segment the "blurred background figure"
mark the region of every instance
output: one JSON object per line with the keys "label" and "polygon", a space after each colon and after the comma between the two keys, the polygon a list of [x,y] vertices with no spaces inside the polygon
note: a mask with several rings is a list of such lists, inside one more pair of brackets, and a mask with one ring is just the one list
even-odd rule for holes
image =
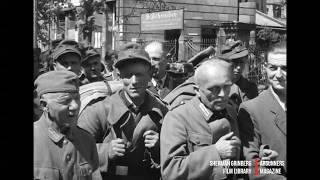
{"label": "blurred background figure", "polygon": [[169,86],[169,80],[166,74],[166,70],[167,64],[169,61],[165,56],[165,55],[162,42],[155,41],[153,41],[146,45],[145,50],[149,55],[151,61],[152,67],[152,74],[151,85],[150,90],[157,93],[161,98],[165,97],[170,91]]}
{"label": "blurred background figure", "polygon": [[96,50],[92,48],[93,49],[88,49],[85,53],[85,55],[81,63],[81,65],[84,69],[85,75],[88,80],[90,83],[104,80],[103,76],[102,71],[104,68],[104,66],[101,61],[101,56]]}
{"label": "blurred background figure", "polygon": [[254,98],[258,96],[258,89],[256,84],[250,81],[242,75],[245,65],[248,61],[248,51],[246,47],[244,46],[240,40],[236,41],[229,40],[226,44],[222,46],[221,51],[221,55],[218,57],[220,58],[227,61],[231,62],[233,65],[233,85],[231,88],[230,95],[230,99],[234,104],[235,108],[238,109],[239,105],[243,102]]}
{"label": "blurred background figure", "polygon": [[108,81],[114,80],[118,80],[118,74],[117,70],[115,70],[113,66],[114,64],[114,62],[116,62],[118,58],[118,54],[115,50],[111,50],[107,52],[104,58],[105,68],[104,74],[104,78]]}

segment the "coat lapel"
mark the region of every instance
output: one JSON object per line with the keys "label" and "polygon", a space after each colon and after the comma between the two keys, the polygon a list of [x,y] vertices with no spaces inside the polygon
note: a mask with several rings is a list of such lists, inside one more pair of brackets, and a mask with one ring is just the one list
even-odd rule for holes
{"label": "coat lapel", "polygon": [[270,101],[271,102],[266,102],[266,104],[269,104],[269,108],[272,114],[274,114],[274,120],[275,124],[285,136],[286,134],[286,114],[285,112],[280,105],[272,93],[270,87],[267,91],[266,93],[267,93],[266,101]]}

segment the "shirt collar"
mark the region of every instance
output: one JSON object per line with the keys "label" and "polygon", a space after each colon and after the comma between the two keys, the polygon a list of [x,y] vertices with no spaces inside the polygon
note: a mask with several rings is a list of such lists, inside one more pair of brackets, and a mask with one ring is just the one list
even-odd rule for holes
{"label": "shirt collar", "polygon": [[270,89],[276,100],[280,105],[284,111],[286,111],[286,107],[284,102],[281,101],[279,97],[274,91],[271,85],[270,88]]}
{"label": "shirt collar", "polygon": [[135,113],[137,113],[139,111],[139,107],[136,106],[133,102],[129,96],[125,91],[121,91],[120,94],[120,96],[126,106],[127,106],[129,110]]}
{"label": "shirt collar", "polygon": [[44,112],[44,115],[43,116],[45,117],[44,121],[45,119],[46,127],[48,132],[48,136],[53,142],[57,143],[61,141],[62,139],[66,138],[70,140],[73,140],[73,131],[71,130],[73,128],[70,128],[70,130],[68,132],[67,136],[59,132],[53,127],[52,122]]}
{"label": "shirt collar", "polygon": [[159,80],[158,80],[154,78],[151,79],[151,81],[154,87],[158,87],[163,88],[165,83],[166,78],[166,74],[164,77]]}

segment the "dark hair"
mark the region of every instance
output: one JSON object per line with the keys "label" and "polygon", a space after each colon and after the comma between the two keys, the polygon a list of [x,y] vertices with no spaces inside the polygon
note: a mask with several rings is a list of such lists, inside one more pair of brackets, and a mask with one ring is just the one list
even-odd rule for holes
{"label": "dark hair", "polygon": [[113,55],[117,58],[116,59],[118,58],[118,53],[116,51],[112,50],[108,51],[107,51],[105,56],[104,59],[105,61],[110,60]]}
{"label": "dark hair", "polygon": [[275,54],[286,54],[287,52],[286,41],[282,41],[273,45],[268,49],[266,55],[268,56],[264,58],[266,59],[266,62],[268,62],[268,58],[270,53]]}
{"label": "dark hair", "polygon": [[121,63],[118,67],[119,70],[127,66],[131,66],[131,65],[139,63],[145,65],[143,66],[148,66],[151,71],[151,67],[150,64],[143,60],[139,59],[132,59],[124,63]]}

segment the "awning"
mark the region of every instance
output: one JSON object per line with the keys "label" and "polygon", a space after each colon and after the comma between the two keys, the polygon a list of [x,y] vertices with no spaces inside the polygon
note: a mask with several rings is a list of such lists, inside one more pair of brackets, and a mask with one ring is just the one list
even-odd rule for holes
{"label": "awning", "polygon": [[269,16],[266,14],[260,11],[256,10],[256,20],[255,22],[257,26],[265,26],[263,27],[267,26],[276,28],[280,28],[281,29],[286,28],[286,23],[285,23],[274,18]]}

